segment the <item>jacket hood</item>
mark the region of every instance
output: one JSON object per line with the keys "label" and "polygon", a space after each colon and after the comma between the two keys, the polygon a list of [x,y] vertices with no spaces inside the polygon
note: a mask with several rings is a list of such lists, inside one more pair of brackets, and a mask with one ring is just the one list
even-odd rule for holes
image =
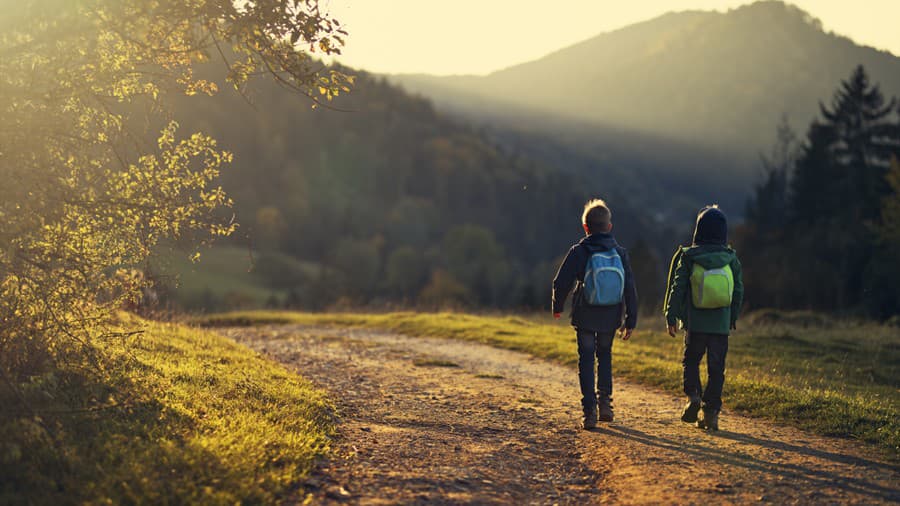
{"label": "jacket hood", "polygon": [[613,235],[609,233],[595,233],[582,238],[578,243],[586,246],[590,249],[596,251],[607,251],[615,248],[619,246]]}
{"label": "jacket hood", "polygon": [[736,257],[735,251],[729,247],[722,245],[695,245],[685,250],[684,254],[690,258],[694,262],[707,269],[719,268],[731,263]]}
{"label": "jacket hood", "polygon": [[727,218],[723,212],[716,207],[708,206],[700,210],[698,214],[693,237],[693,245],[713,244],[724,245],[727,243]]}

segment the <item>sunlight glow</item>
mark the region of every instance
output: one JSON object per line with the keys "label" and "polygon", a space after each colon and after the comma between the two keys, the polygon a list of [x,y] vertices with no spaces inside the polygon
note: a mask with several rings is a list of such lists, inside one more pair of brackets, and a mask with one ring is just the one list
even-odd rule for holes
{"label": "sunlight glow", "polygon": [[[634,3],[605,0],[558,0],[554,2],[541,2],[534,0],[457,0],[450,2],[414,0],[328,0],[323,3],[346,27],[351,35],[340,62],[375,72],[394,73],[483,74],[542,57],[546,54],[605,32],[659,16],[670,11],[693,10],[715,10],[723,12],[749,2],[745,0],[642,0]],[[791,2],[822,21],[825,30],[848,36],[860,44],[876,47],[900,56],[900,32],[895,24],[900,17],[900,0],[796,0]]]}

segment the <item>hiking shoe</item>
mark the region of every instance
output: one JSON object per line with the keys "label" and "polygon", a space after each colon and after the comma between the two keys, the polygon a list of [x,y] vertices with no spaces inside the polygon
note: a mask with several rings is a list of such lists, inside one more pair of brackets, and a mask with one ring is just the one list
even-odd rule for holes
{"label": "hiking shoe", "polygon": [[719,410],[712,410],[702,409],[702,416],[698,419],[697,423],[697,427],[707,430],[714,431],[719,431],[718,418]]}
{"label": "hiking shoe", "polygon": [[584,411],[583,426],[584,430],[589,430],[593,429],[597,427],[597,410],[595,405],[589,409]]}
{"label": "hiking shoe", "polygon": [[605,422],[613,422],[614,415],[611,404],[611,398],[605,395],[599,397],[599,420]]}
{"label": "hiking shoe", "polygon": [[698,421],[698,413],[701,407],[701,398],[698,396],[691,396],[688,403],[683,409],[681,416],[681,420],[686,423],[694,423]]}

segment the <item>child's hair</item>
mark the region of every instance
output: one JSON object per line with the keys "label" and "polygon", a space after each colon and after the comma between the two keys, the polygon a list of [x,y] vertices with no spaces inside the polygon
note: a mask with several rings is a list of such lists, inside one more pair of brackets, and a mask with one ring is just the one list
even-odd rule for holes
{"label": "child's hair", "polygon": [[590,233],[601,232],[606,232],[611,221],[611,212],[603,199],[592,199],[585,204],[582,219],[582,223],[587,226]]}

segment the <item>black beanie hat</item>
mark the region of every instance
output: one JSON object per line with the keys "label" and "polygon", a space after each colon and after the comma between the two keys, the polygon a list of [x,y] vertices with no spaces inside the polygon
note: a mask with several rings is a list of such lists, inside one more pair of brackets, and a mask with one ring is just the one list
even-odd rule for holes
{"label": "black beanie hat", "polygon": [[704,207],[698,214],[693,239],[693,244],[697,245],[708,244],[726,245],[727,241],[727,219],[725,215],[716,205]]}

